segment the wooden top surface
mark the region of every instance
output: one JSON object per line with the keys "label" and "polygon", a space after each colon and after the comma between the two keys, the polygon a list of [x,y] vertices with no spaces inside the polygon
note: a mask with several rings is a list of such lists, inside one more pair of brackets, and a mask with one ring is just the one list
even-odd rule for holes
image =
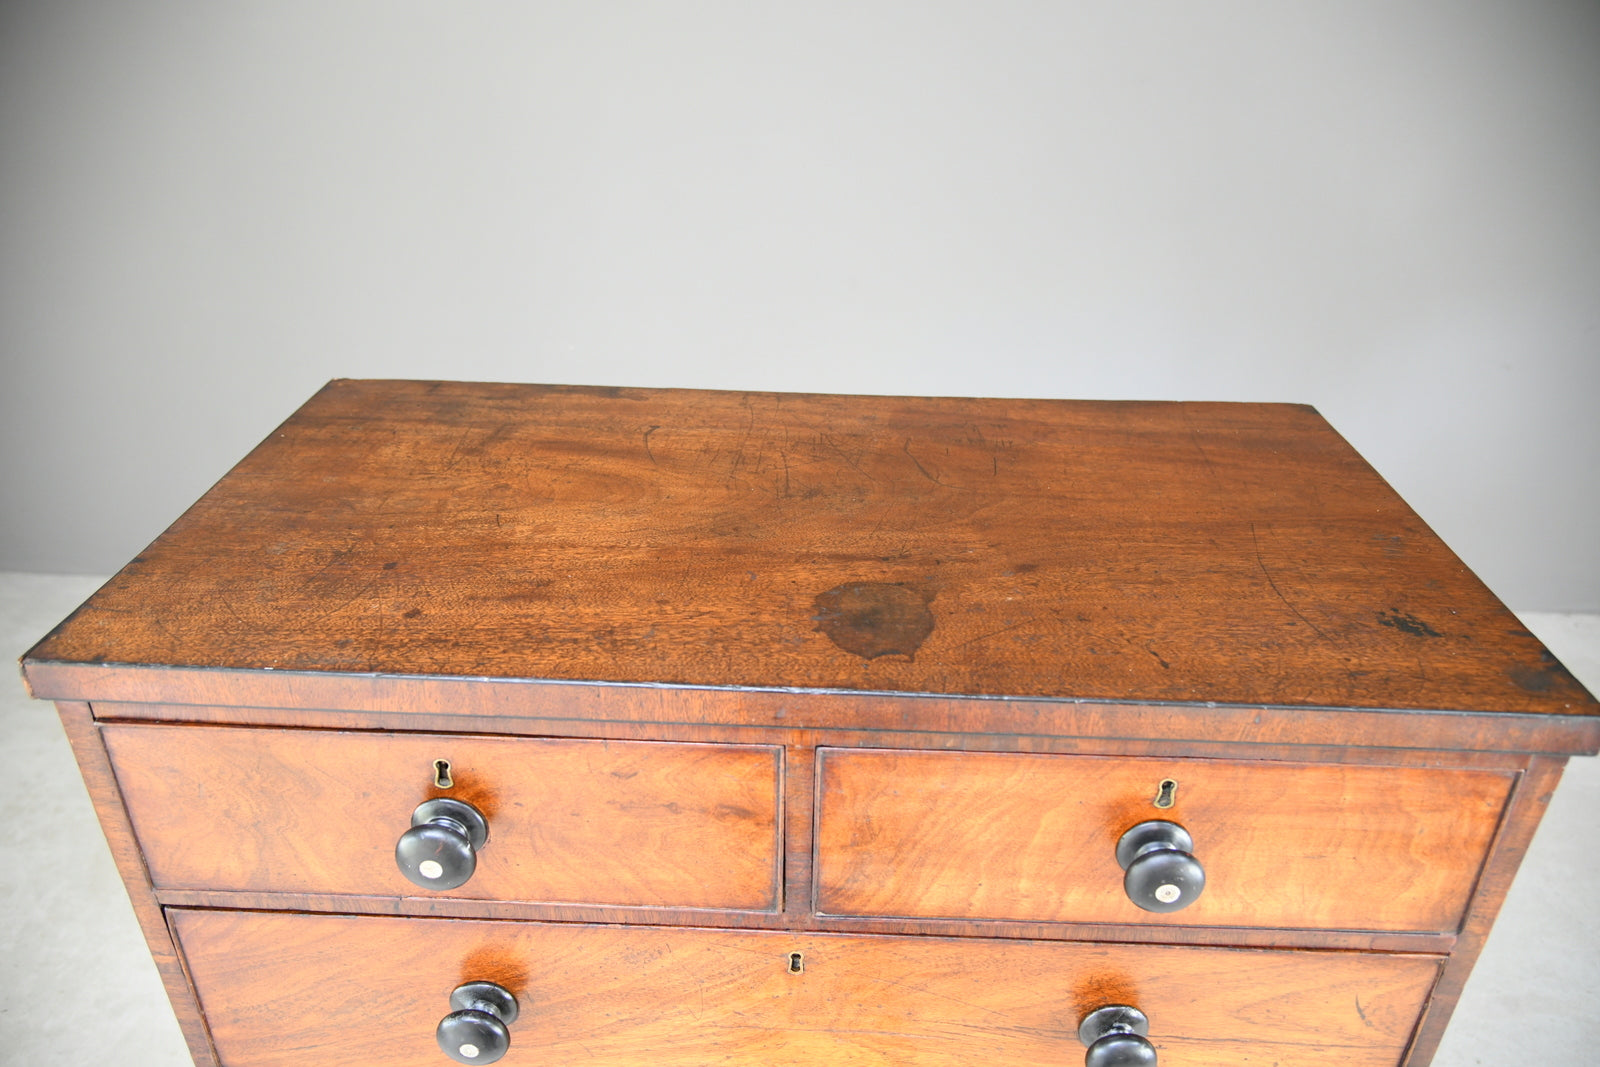
{"label": "wooden top surface", "polygon": [[1288,405],[894,398],[346,380],[331,382],[24,660],[33,664],[108,664],[1026,697],[1597,715],[1594,700],[1311,407]]}

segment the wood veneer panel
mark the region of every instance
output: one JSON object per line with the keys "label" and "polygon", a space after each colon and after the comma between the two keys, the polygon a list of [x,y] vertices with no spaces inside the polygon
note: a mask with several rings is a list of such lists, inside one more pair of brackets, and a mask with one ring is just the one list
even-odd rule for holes
{"label": "wood veneer panel", "polygon": [[[535,690],[543,699],[519,702],[484,693],[496,684],[385,679],[350,686],[341,694],[354,703],[289,707],[95,701],[92,708],[100,721],[137,721],[473,733],[786,743],[798,730],[841,745],[1140,754],[1169,753],[1309,762],[1375,762],[1521,766],[1529,752],[1567,752],[1600,742],[1600,721],[1531,716],[1356,712],[1301,709],[1092,706],[1040,701],[978,701],[931,698],[762,693],[500,683],[503,689]],[[144,671],[143,679],[210,672]],[[416,681],[416,689],[383,683]],[[252,679],[273,678],[276,672],[247,676]]]}
{"label": "wood veneer panel", "polygon": [[163,723],[229,723],[236,726],[286,726],[296,728],[383,729],[416,733],[513,734],[548,737],[610,737],[619,741],[703,741],[748,744],[831,745],[835,747],[877,747],[881,749],[935,749],[944,752],[1051,752],[1072,755],[1176,755],[1195,758],[1241,758],[1299,763],[1367,763],[1390,766],[1449,766],[1453,768],[1523,769],[1529,756],[1516,750],[1428,749],[1272,744],[1241,745],[1218,741],[1168,741],[1154,737],[1064,737],[1038,733],[927,734],[909,729],[799,729],[794,726],[711,726],[704,723],[648,723],[580,718],[478,718],[410,712],[317,712],[269,707],[207,707],[191,704],[103,704],[92,705],[98,721],[159,721]]}
{"label": "wood veneer panel", "polygon": [[[764,910],[779,906],[781,750],[772,747],[135,725],[102,728],[153,882],[161,888],[357,894]],[[457,890],[434,894],[413,885],[395,868],[394,847],[418,802],[441,794],[472,802],[489,818],[490,835],[471,880]],[[451,761],[456,786],[444,791],[433,786],[434,760]]]}
{"label": "wood veneer panel", "polygon": [[789,902],[785,912],[755,911],[720,912],[703,909],[634,908],[487,901],[448,897],[372,897],[349,895],[276,894],[209,890],[157,890],[156,898],[165,907],[272,911],[504,921],[572,922],[674,927],[707,927],[843,933],[1026,940],[1218,946],[1232,948],[1340,949],[1356,951],[1438,955],[1448,954],[1458,939],[1454,934],[1382,933],[1270,928],[1141,926],[1126,924],[1067,924],[847,917],[807,914]]}
{"label": "wood veneer panel", "polygon": [[[1165,1063],[1194,1067],[1280,1062],[1298,1067],[1393,1067],[1399,1060],[1440,964],[1430,957],[694,930],[178,911],[173,918],[227,1067],[431,1067],[440,1060],[432,1035],[455,983],[495,979],[514,991],[523,1007],[505,1063],[700,1066],[712,1062],[969,1067],[974,1061],[1057,1067],[1083,1056],[1074,1031],[1081,1015],[1109,1000],[1133,1003],[1152,1017],[1152,1038]],[[793,975],[786,966],[791,952],[801,952],[805,969]]]}
{"label": "wood veneer panel", "polygon": [[1312,408],[1301,406],[844,397],[413,382],[333,381],[29,656],[29,673],[58,663],[568,680],[1333,707],[1447,709],[1594,716],[1600,707]]}
{"label": "wood veneer panel", "polygon": [[[818,909],[828,914],[1447,932],[1457,930],[1518,775],[1514,772],[1166,759],[822,749],[819,774]],[[1182,911],[1153,915],[1134,906],[1124,894],[1114,846],[1125,829],[1152,817],[1169,819],[1189,829],[1208,878],[1203,896]],[[1163,811],[1152,806],[1160,781],[1177,780],[1176,805]]]}
{"label": "wood veneer panel", "polygon": [[798,927],[808,922],[814,910],[812,899],[814,876],[813,871],[815,810],[815,739],[798,730],[785,749],[785,837],[784,910],[790,916],[792,925]]}

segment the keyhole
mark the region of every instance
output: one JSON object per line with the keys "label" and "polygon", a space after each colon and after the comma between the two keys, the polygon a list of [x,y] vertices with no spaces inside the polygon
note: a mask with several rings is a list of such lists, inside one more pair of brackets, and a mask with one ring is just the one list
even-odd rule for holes
{"label": "keyhole", "polygon": [[803,972],[804,968],[803,954],[799,952],[791,952],[788,958],[788,972],[792,974],[798,974]]}
{"label": "keyhole", "polygon": [[1154,806],[1159,809],[1171,808],[1175,803],[1176,792],[1178,787],[1178,781],[1169,778],[1161,781],[1158,786],[1158,792],[1153,802]]}
{"label": "keyhole", "polygon": [[445,789],[453,788],[452,770],[450,760],[439,759],[434,761],[434,784],[436,788]]}

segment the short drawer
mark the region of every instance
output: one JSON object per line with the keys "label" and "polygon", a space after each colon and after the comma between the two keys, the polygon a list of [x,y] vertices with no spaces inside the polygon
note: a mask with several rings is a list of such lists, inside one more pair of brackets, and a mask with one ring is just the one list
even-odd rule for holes
{"label": "short drawer", "polygon": [[[819,750],[818,911],[836,915],[1106,923],[1143,923],[1380,931],[1452,932],[1458,928],[1515,782],[1515,772],[1145,758],[823,749]],[[1160,914],[1139,909],[1126,895],[1115,846],[1126,829],[1152,818],[1172,821],[1189,831],[1206,879],[1202,895],[1184,909]],[[1170,807],[1155,807],[1164,780],[1174,782]]]}
{"label": "short drawer", "polygon": [[1052,1067],[1084,1061],[1076,1030],[1083,1015],[1113,1002],[1143,1010],[1162,1064],[1176,1067],[1293,1064],[1297,1067],[1392,1067],[1399,1062],[1439,971],[1438,958],[1348,953],[547,924],[179,910],[170,915],[225,1067],[433,1067],[446,1062],[434,1034],[457,984],[491,980],[513,993],[519,1006],[504,1064],[702,1067],[707,1063],[969,1067],[975,1063]]}
{"label": "short drawer", "polygon": [[[407,880],[396,865],[395,847],[420,802],[440,795],[467,801],[487,818],[488,838],[465,885],[432,895],[492,900],[754,910],[776,909],[780,894],[780,749],[762,746],[571,740],[189,726],[110,725],[102,732],[156,888],[398,896],[430,893]],[[451,789],[439,788],[437,762],[449,763]]]}

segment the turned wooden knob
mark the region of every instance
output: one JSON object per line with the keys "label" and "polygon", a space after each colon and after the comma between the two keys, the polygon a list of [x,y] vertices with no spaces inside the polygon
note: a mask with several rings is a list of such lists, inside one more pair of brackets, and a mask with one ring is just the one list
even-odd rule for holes
{"label": "turned wooden knob", "polygon": [[437,798],[423,803],[416,808],[411,819],[412,827],[401,836],[395,850],[396,863],[402,873],[417,886],[438,890],[454,889],[466,883],[475,872],[477,851],[487,843],[488,823],[483,814],[470,804],[450,798]]}
{"label": "turned wooden knob", "polygon": [[510,1047],[509,1023],[514,1022],[518,1014],[518,1002],[508,990],[492,982],[469,982],[458,987],[451,993],[450,1004],[454,1010],[443,1018],[437,1027],[436,1036],[439,1047],[455,1062],[469,1064],[489,1064],[501,1059]]}
{"label": "turned wooden knob", "polygon": [[1132,827],[1119,840],[1116,851],[1117,862],[1125,871],[1124,888],[1129,899],[1140,908],[1153,912],[1173,912],[1186,907],[1199,897],[1205,886],[1205,870],[1192,854],[1193,842],[1187,831],[1178,824],[1163,820],[1149,820]]}
{"label": "turned wooden knob", "polygon": [[1079,1039],[1088,1049],[1085,1059],[1086,1067],[1155,1067],[1157,1060],[1155,1048],[1146,1038],[1148,1031],[1148,1018],[1137,1009],[1124,1005],[1108,1005],[1095,1010],[1080,1021]]}

